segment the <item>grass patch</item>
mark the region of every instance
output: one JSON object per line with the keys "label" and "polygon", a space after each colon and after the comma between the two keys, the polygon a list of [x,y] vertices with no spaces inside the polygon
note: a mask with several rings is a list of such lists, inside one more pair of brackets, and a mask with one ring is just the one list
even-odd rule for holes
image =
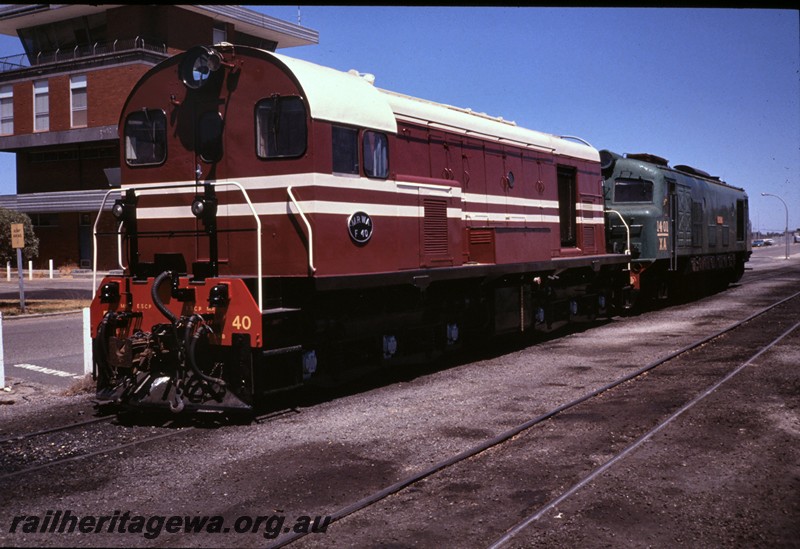
{"label": "grass patch", "polygon": [[[36,314],[77,311],[91,304],[91,300],[85,299],[26,299],[25,301],[27,314]],[[19,300],[0,300],[0,311],[5,316],[24,316],[19,307]]]}
{"label": "grass patch", "polygon": [[68,388],[63,393],[64,396],[76,396],[84,394],[93,394],[96,389],[96,383],[92,378],[91,374],[86,374],[82,379],[77,380]]}

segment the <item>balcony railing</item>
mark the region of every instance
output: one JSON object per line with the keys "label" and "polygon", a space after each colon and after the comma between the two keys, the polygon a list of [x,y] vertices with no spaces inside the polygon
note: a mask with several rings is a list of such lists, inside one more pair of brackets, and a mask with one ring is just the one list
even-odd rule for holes
{"label": "balcony railing", "polygon": [[143,38],[137,36],[136,38],[120,40],[116,40],[110,43],[96,43],[91,46],[76,46],[71,49],[59,49],[49,52],[40,52],[32,56],[24,53],[0,58],[0,72],[5,72],[29,68],[46,64],[62,62],[111,54],[140,50],[153,52],[166,55],[167,51],[166,45],[148,42]]}

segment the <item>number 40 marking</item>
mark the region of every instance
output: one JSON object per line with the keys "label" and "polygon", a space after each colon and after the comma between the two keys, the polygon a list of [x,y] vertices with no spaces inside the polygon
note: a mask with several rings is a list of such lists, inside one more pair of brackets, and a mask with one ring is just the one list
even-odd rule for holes
{"label": "number 40 marking", "polygon": [[240,330],[250,330],[252,323],[251,317],[247,315],[242,316],[238,315],[233,319],[232,324],[233,328]]}

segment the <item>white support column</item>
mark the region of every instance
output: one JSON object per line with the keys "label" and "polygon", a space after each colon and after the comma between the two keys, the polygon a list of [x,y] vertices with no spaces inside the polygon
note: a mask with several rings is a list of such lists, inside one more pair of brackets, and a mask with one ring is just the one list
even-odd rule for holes
{"label": "white support column", "polygon": [[0,390],[5,388],[4,358],[3,337],[3,315],[0,311]]}
{"label": "white support column", "polygon": [[87,307],[82,309],[83,327],[83,374],[92,374],[92,349],[91,330],[90,309]]}

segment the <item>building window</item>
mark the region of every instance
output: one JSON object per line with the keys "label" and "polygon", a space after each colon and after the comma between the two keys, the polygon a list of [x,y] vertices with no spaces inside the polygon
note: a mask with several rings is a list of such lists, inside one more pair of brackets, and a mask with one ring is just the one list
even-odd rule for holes
{"label": "building window", "polygon": [[30,218],[33,226],[37,228],[52,227],[59,227],[59,213],[28,213]]}
{"label": "building window", "polygon": [[34,131],[49,131],[49,89],[47,80],[33,81],[34,91]]}
{"label": "building window", "polygon": [[307,140],[307,126],[305,106],[301,98],[292,96],[288,97],[281,97],[275,96],[259,102],[256,107],[257,155],[262,158],[299,157],[305,153]]}
{"label": "building window", "polygon": [[387,138],[385,134],[371,131],[365,131],[363,137],[363,160],[365,175],[369,177],[380,178],[386,178],[388,175],[388,155]]}
{"label": "building window", "polygon": [[357,140],[359,132],[355,129],[333,126],[332,129],[332,155],[333,163],[332,170],[334,173],[359,174],[358,151]]}
{"label": "building window", "polygon": [[86,127],[88,119],[87,114],[87,80],[85,75],[79,75],[70,77],[71,107],[71,127]]}
{"label": "building window", "polygon": [[220,44],[227,41],[227,36],[225,24],[218,23],[214,25],[212,38],[213,40],[212,44]]}
{"label": "building window", "polygon": [[13,117],[13,88],[11,85],[8,85],[0,87],[0,134],[5,135],[13,134],[14,130]]}
{"label": "building window", "polygon": [[167,152],[166,133],[166,116],[163,111],[154,109],[143,109],[129,114],[124,127],[125,157],[127,164],[133,166],[160,164],[165,161]]}

